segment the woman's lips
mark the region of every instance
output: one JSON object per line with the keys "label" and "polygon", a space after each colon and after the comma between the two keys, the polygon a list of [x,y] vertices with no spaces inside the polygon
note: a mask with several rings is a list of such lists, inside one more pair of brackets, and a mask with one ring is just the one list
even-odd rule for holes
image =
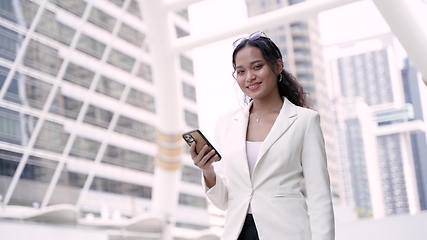
{"label": "woman's lips", "polygon": [[262,83],[258,82],[247,86],[248,90],[252,91],[257,90],[260,86],[260,84]]}

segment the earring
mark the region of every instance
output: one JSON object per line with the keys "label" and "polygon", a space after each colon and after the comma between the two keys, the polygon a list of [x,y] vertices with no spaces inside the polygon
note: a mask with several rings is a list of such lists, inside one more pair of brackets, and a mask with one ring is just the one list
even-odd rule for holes
{"label": "earring", "polygon": [[279,74],[279,77],[278,82],[281,82],[282,80],[282,74]]}

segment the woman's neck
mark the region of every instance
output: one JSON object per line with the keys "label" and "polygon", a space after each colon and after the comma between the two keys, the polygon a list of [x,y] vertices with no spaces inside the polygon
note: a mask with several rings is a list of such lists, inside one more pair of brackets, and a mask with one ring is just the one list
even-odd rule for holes
{"label": "woman's neck", "polygon": [[283,104],[283,99],[280,97],[276,98],[272,98],[267,100],[264,100],[254,99],[252,104],[251,111],[253,113],[258,113],[261,115],[265,113],[271,112],[276,110],[280,110]]}

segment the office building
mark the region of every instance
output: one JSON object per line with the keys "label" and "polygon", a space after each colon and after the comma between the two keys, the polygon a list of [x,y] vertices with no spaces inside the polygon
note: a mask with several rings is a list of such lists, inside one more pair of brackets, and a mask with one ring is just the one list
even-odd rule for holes
{"label": "office building", "polygon": [[[402,74],[403,87],[405,95],[405,102],[411,104],[414,110],[414,115],[413,120],[422,120],[425,124],[426,120],[425,116],[427,104],[426,100],[422,98],[422,92],[425,92],[427,87],[421,78],[421,75],[413,65],[409,59],[405,59],[405,65],[401,72]],[[410,139],[412,146],[412,151],[414,162],[414,167],[416,171],[417,187],[420,206],[420,210],[427,210],[427,139],[426,132],[415,132],[410,134]]]}
{"label": "office building", "polygon": [[346,189],[351,190],[346,192],[349,205],[353,206],[359,217],[369,217],[380,218],[391,215],[400,214],[414,214],[420,212],[413,156],[411,152],[412,146],[409,136],[415,132],[423,131],[423,121],[412,121],[414,116],[413,105],[405,103],[402,83],[396,57],[395,46],[395,41],[391,33],[383,35],[330,47],[329,52],[332,58],[330,70],[334,80],[331,86],[336,104],[337,127],[337,136],[341,136],[341,141],[337,141],[340,150],[338,154],[342,165],[343,176],[350,175],[342,180]]}
{"label": "office building", "polygon": [[[156,94],[155,86],[159,79],[154,79],[151,65],[150,44],[156,41],[148,36],[142,8],[137,0],[102,0],[96,1],[74,0],[5,0],[0,3],[0,179],[0,220],[19,220],[33,222],[64,222],[73,225],[91,227],[107,227],[117,231],[108,235],[112,239],[124,229],[131,235],[159,222],[156,218],[132,229],[134,222],[150,213],[152,192],[156,186],[154,176],[157,147],[156,139],[160,137],[157,128]],[[206,200],[200,182],[200,170],[195,168],[189,158],[183,160],[176,215],[171,218],[176,236],[195,234],[210,227]],[[178,75],[184,120],[187,128],[198,128],[198,119],[191,53],[182,53],[179,58]],[[172,15],[176,37],[189,35],[188,14],[186,8]]]}

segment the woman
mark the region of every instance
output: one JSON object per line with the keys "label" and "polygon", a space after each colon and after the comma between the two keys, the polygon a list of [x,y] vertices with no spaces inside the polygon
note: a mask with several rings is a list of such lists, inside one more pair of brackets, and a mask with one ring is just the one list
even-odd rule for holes
{"label": "woman", "polygon": [[[222,160],[213,164],[218,158],[213,150],[207,153],[207,145],[197,155],[194,142],[190,149],[190,153],[195,165],[203,170],[203,181],[208,199],[217,207],[227,211],[222,239],[311,240],[334,240],[334,221],[323,136],[320,126],[318,113],[307,108],[308,104],[302,88],[293,76],[283,69],[282,56],[277,46],[262,32],[256,32],[247,37],[236,40],[232,59],[237,83],[249,100],[248,104],[242,109],[223,114],[218,121],[215,135],[215,148],[222,154]],[[302,188],[303,181],[305,186],[305,197]]]}

